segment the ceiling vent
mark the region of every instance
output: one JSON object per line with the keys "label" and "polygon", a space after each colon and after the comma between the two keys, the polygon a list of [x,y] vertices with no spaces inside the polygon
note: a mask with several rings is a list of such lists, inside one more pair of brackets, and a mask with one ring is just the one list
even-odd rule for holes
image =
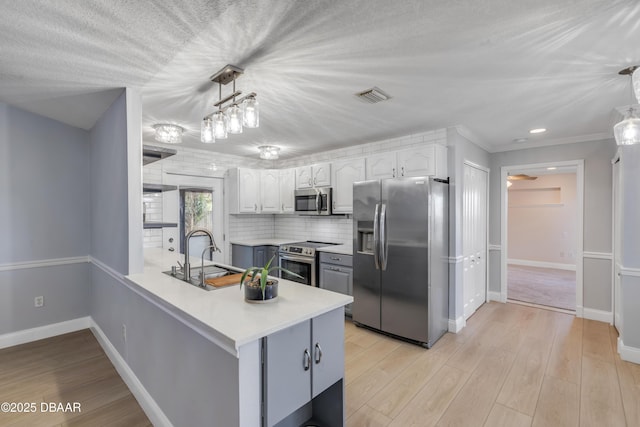
{"label": "ceiling vent", "polygon": [[385,101],[391,98],[390,96],[380,89],[376,87],[371,88],[355,94],[355,96],[362,101],[367,103],[371,103],[371,104],[380,102]]}

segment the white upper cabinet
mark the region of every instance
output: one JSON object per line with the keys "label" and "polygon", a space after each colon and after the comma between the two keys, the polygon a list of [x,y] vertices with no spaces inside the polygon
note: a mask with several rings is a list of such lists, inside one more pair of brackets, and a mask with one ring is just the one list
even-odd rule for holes
{"label": "white upper cabinet", "polygon": [[331,163],[323,163],[321,164],[312,165],[313,185],[314,187],[331,186]]}
{"label": "white upper cabinet", "polygon": [[279,171],[279,174],[280,211],[281,213],[289,213],[294,212],[294,202],[295,180],[296,174],[295,169],[283,169]]}
{"label": "white upper cabinet", "polygon": [[392,153],[383,153],[370,156],[366,159],[367,163],[366,170],[367,179],[379,179],[399,177],[430,176],[445,179],[447,178],[447,156],[446,147],[435,144],[425,146],[407,149]]}
{"label": "white upper cabinet", "polygon": [[333,204],[332,209],[333,213],[344,214],[353,213],[353,183],[357,181],[361,181],[365,179],[365,159],[355,159],[353,160],[346,160],[336,161],[332,163],[332,175],[331,182],[333,182]]}
{"label": "white upper cabinet", "polygon": [[229,213],[233,214],[242,213],[258,213],[260,201],[260,185],[259,181],[260,175],[260,171],[251,169],[239,168],[229,170],[228,188],[229,206]]}
{"label": "white upper cabinet", "polygon": [[397,176],[397,165],[395,153],[384,153],[368,156],[366,159],[366,180],[393,178]]}
{"label": "white upper cabinet", "polygon": [[296,168],[296,189],[301,189],[326,186],[331,186],[331,163],[321,163],[313,165],[305,166]]}
{"label": "white upper cabinet", "polygon": [[275,213],[280,212],[280,201],[279,170],[259,170],[260,178],[260,204],[259,211],[265,213]]}

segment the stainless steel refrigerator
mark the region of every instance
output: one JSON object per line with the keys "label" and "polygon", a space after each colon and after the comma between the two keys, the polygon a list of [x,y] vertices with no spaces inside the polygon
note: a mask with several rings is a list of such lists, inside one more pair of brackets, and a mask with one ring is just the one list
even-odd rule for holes
{"label": "stainless steel refrigerator", "polygon": [[449,306],[448,217],[448,181],[425,177],[412,177],[356,182],[353,189],[354,198],[353,211],[354,241],[353,248],[353,296],[352,317],[356,323],[431,347],[448,329]]}

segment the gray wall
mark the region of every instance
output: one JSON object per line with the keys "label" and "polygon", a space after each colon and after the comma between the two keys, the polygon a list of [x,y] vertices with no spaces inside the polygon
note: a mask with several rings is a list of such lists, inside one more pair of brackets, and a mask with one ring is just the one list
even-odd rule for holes
{"label": "gray wall", "polygon": [[[462,202],[464,167],[464,162],[468,161],[489,169],[490,161],[489,153],[462,136],[456,128],[448,128],[447,132],[448,154],[448,167],[450,183],[450,209],[449,213],[450,241],[449,253],[451,257],[458,257],[463,255],[462,238]],[[461,261],[450,265],[450,319],[456,319],[463,316],[463,265]],[[490,176],[495,173],[492,169]]]}
{"label": "gray wall", "polygon": [[[89,248],[89,164],[88,132],[0,103],[0,237],[0,265],[72,257],[87,256]],[[87,316],[89,291],[89,269],[86,263],[73,264],[4,271],[0,272],[0,334],[8,333]],[[34,308],[35,296],[45,296],[45,307]]]}
{"label": "gray wall", "polygon": [[[503,166],[541,163],[584,159],[584,252],[594,252],[611,253],[612,210],[611,206],[612,196],[612,171],[611,162],[616,150],[615,142],[611,140],[602,140],[495,153],[491,155],[490,216],[490,244],[501,245],[501,226],[502,216],[500,202],[500,171]],[[611,262],[584,258],[584,307],[606,311],[611,311]],[[500,269],[491,268],[490,273],[490,291],[500,292]],[[491,266],[500,264],[493,258],[500,257],[500,251],[491,251]],[[597,269],[599,274],[591,274]]]}
{"label": "gray wall", "polygon": [[89,138],[90,142],[91,188],[90,194],[91,208],[91,256],[122,274],[128,274],[129,251],[128,214],[127,132],[126,95],[124,91],[110,107],[91,130]]}

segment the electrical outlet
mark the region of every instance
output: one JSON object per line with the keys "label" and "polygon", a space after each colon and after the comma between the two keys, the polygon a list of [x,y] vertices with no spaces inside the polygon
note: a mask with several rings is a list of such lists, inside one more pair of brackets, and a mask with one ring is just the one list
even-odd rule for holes
{"label": "electrical outlet", "polygon": [[34,306],[38,308],[44,306],[44,297],[42,296],[38,296],[34,298]]}
{"label": "electrical outlet", "polygon": [[127,338],[126,329],[126,325],[124,324],[122,324],[122,333],[123,341],[125,341],[126,343]]}

